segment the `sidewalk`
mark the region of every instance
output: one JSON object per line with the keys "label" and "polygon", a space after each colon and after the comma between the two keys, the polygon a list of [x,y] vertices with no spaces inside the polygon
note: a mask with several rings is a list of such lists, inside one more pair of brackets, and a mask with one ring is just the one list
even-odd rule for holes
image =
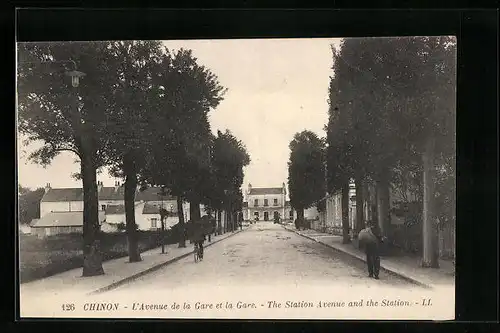
{"label": "sidewalk", "polygon": [[[381,257],[381,269],[389,273],[397,275],[405,279],[424,287],[431,288],[441,285],[445,285],[450,286],[455,284],[454,266],[452,262],[441,260],[439,261],[440,269],[424,268],[420,267],[418,258],[407,256]],[[319,232],[311,229],[298,231],[293,224],[283,226],[285,229],[334,249],[345,253],[365,262],[366,262],[365,254],[353,244],[342,244],[342,236]]]}
{"label": "sidewalk", "polygon": [[[21,297],[25,297],[30,300],[32,296],[50,293],[55,296],[71,288],[71,291],[80,294],[95,294],[116,288],[119,286],[188,256],[193,254],[193,245],[186,241],[186,248],[179,248],[177,244],[165,245],[165,254],[161,254],[161,247],[157,248],[141,253],[142,261],[134,263],[128,263],[128,257],[124,257],[103,262],[104,275],[89,277],[82,277],[82,268],[74,269],[42,279],[26,283],[20,284],[20,291]],[[246,230],[245,226],[243,230],[239,230],[211,237],[211,242],[206,241],[205,248],[206,248],[240,232]]]}

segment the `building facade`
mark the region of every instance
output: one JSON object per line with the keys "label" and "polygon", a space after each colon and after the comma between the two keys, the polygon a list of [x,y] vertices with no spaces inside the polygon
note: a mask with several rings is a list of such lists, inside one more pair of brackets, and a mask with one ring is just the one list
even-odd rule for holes
{"label": "building facade", "polygon": [[284,182],[281,187],[265,188],[255,188],[249,183],[246,193],[246,204],[243,209],[247,211],[243,213],[249,220],[268,221],[273,221],[275,217],[279,217],[281,219],[285,217],[286,193],[286,187]]}
{"label": "building facade", "polygon": [[[48,183],[45,188],[45,193],[40,202],[40,218],[32,221],[31,230],[41,237],[64,233],[81,233],[83,228],[83,188],[52,188]],[[156,230],[161,228],[159,209],[162,207],[167,210],[167,217],[164,224],[167,229],[178,223],[178,210],[176,197],[167,194],[162,196],[160,187],[151,187],[144,190],[136,189],[135,200],[135,217],[139,230]],[[124,186],[117,181],[113,187],[105,187],[99,180],[98,185],[99,217],[102,232],[114,232],[121,231],[119,226],[121,223],[125,224],[124,197]],[[183,202],[183,210],[185,221],[189,221],[189,203]],[[200,205],[200,211],[202,216],[206,214],[203,205]]]}

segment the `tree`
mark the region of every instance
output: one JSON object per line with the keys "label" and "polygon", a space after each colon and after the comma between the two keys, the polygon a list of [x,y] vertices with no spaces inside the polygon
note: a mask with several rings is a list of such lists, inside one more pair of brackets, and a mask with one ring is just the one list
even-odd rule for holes
{"label": "tree", "polygon": [[241,211],[243,202],[243,195],[241,189],[243,182],[244,175],[243,170],[250,162],[250,157],[247,152],[245,145],[239,140],[227,129],[224,133],[219,130],[213,141],[211,164],[212,168],[212,190],[208,199],[214,209],[226,211],[227,216],[231,217],[231,230],[234,230],[235,224],[234,213]]}
{"label": "tree", "polygon": [[19,211],[18,222],[21,224],[29,224],[32,220],[36,218],[40,218],[40,202],[45,192],[44,188],[37,188],[36,190],[32,190],[28,188],[23,187],[19,184],[18,197],[18,203]]}
{"label": "tree", "polygon": [[[117,82],[117,74],[108,68],[113,65],[113,58],[106,42],[58,42],[54,43],[18,43],[18,109],[20,133],[27,136],[26,144],[33,142],[42,142],[44,146],[30,155],[30,159],[36,163],[46,165],[62,151],[71,151],[79,157],[81,168],[80,174],[83,184],[84,201],[83,224],[83,251],[84,257],[83,276],[91,276],[104,274],[101,258],[99,254],[99,229],[96,172],[98,168],[106,164],[104,152],[107,144],[106,127],[106,115],[112,106],[111,98],[113,90],[113,84]],[[78,87],[72,87],[66,72],[76,69],[87,74]]]}
{"label": "tree", "polygon": [[110,49],[114,56],[117,65],[118,81],[114,84],[113,101],[114,107],[108,115],[108,134],[110,138],[107,151],[111,165],[110,171],[113,176],[125,178],[125,193],[124,197],[129,257],[129,262],[137,262],[141,260],[138,244],[137,228],[135,218],[135,198],[138,182],[138,175],[145,166],[146,157],[148,146],[148,141],[153,141],[157,138],[151,137],[151,127],[157,120],[155,111],[158,88],[154,86],[153,78],[159,66],[161,58],[161,41],[115,41],[110,44]]}
{"label": "tree", "polygon": [[297,211],[298,219],[303,221],[304,217],[304,210],[310,207],[316,202],[324,197],[324,174],[325,176],[323,150],[324,152],[324,141],[311,131],[306,130],[295,134],[293,140],[289,143],[290,153],[290,158],[288,164],[288,186],[290,194],[290,205]]}
{"label": "tree", "polygon": [[[199,206],[205,194],[209,189],[211,132],[208,120],[208,112],[215,108],[222,101],[225,90],[219,83],[216,76],[208,69],[198,64],[191,51],[182,49],[176,52],[171,52],[166,49],[154,83],[159,87],[159,97],[156,108],[157,114],[150,133],[154,139],[148,149],[149,155],[146,167],[141,178],[142,182],[167,187],[172,195],[176,196],[178,201],[180,222],[183,226],[184,219],[181,207],[184,200],[189,201],[192,208],[191,219],[197,219],[200,215]],[[185,247],[185,239],[180,239],[179,247]]]}

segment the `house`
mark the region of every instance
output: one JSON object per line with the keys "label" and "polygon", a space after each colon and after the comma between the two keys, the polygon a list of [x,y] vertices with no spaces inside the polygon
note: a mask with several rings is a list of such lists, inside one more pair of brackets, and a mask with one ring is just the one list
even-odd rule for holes
{"label": "house", "polygon": [[[107,205],[104,212],[105,212],[106,219],[101,225],[101,231],[106,232],[116,232],[125,231],[126,220],[125,217],[125,205]],[[137,221],[137,205],[136,205],[135,213]]]}
{"label": "house", "polygon": [[[82,212],[71,211],[73,212],[51,212],[46,214],[36,221],[32,222],[31,229],[31,233],[41,238],[48,236],[52,236],[61,234],[78,233],[83,233],[83,216]],[[105,219],[105,215],[104,211],[99,211],[99,224],[101,225]]]}
{"label": "house", "polygon": [[[161,230],[161,220],[160,211],[161,207],[148,203],[143,203],[141,208],[142,208],[140,215],[136,220],[140,230]],[[166,231],[171,228],[179,222],[179,218],[177,212],[171,212],[167,210],[166,215],[164,219],[164,227]]]}
{"label": "house", "polygon": [[[138,230],[148,231],[149,230],[161,230],[161,224],[160,207],[158,205],[145,202],[139,202],[135,204],[135,221],[138,227]],[[118,205],[116,206],[108,206],[105,213],[106,215],[106,221],[102,224],[101,229],[106,232],[115,232],[124,228],[126,224],[125,205]],[[167,211],[167,215],[164,221],[165,225],[165,229],[169,229],[180,221],[176,212],[171,212]]]}
{"label": "house", "polygon": [[[329,193],[321,200],[325,208],[322,212],[316,211],[309,214],[316,215],[313,217],[319,220],[318,227],[326,232],[334,233],[338,233],[339,228],[342,228],[342,195],[340,191],[333,193]],[[356,210],[355,193],[355,186],[352,181],[349,186],[349,225],[351,229],[354,228],[355,214]]]}
{"label": "house", "polygon": [[[83,188],[51,188],[50,183],[48,183],[45,188],[45,193],[40,202],[40,218],[51,212],[83,212]],[[107,205],[124,205],[124,187],[119,182],[115,182],[115,187],[104,187],[102,182],[98,181],[98,190],[99,210],[104,211]]]}
{"label": "house", "polygon": [[[140,230],[147,230],[156,229],[153,226],[155,222],[159,225],[159,208],[163,207],[167,210],[168,214],[166,221],[167,225],[178,223],[178,215],[177,198],[167,193],[162,196],[160,187],[150,187],[144,190],[137,189],[135,195],[135,218]],[[113,187],[107,187],[103,186],[103,182],[97,181],[98,189],[99,211],[104,213],[105,218],[101,224],[101,230],[105,232],[116,232],[122,229],[121,223],[125,224],[124,197],[124,186],[117,181]],[[41,218],[52,213],[72,212],[82,214],[83,210],[83,188],[51,188],[49,183],[45,188],[45,193],[40,202],[40,212]],[[183,202],[183,209],[185,221],[189,221],[190,216],[189,203]],[[206,215],[204,206],[200,205],[201,216]],[[75,227],[71,230],[81,230]]]}
{"label": "house", "polygon": [[249,218],[255,220],[268,221],[272,220],[276,217],[281,217],[285,216],[286,190],[285,182],[281,187],[261,188],[253,188],[250,183],[246,192],[248,207],[246,207],[247,213],[246,213]]}

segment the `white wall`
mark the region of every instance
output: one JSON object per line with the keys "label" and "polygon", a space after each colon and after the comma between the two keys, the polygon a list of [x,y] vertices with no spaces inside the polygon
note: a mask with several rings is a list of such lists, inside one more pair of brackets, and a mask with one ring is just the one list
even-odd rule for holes
{"label": "white wall", "polygon": [[[63,202],[40,202],[40,217],[44,216],[52,211],[57,212],[82,211],[83,211],[83,201],[65,201]],[[100,200],[99,203],[98,209],[101,210],[102,205],[124,205],[124,200]]]}
{"label": "white wall", "polygon": [[115,224],[126,223],[126,219],[125,214],[107,214],[106,217],[106,223],[111,224]]}
{"label": "white wall", "polygon": [[304,210],[304,218],[308,219],[312,219],[313,220],[319,217],[319,211],[318,213],[316,206],[315,208],[314,206]]}
{"label": "white wall", "polygon": [[258,199],[258,207],[263,207],[264,205],[264,200],[267,199],[268,201],[268,207],[275,207],[274,204],[274,199],[278,200],[277,208],[278,207],[284,206],[285,201],[284,200],[285,198],[283,194],[267,194],[265,195],[248,195],[247,197],[247,201],[249,205],[249,207],[254,207],[255,198],[256,199]]}
{"label": "white wall", "polygon": [[[125,205],[124,200],[99,200],[99,210],[101,210],[102,205],[107,205],[105,206],[112,205],[114,206],[119,205]],[[82,203],[82,212],[83,210],[83,201]]]}
{"label": "white wall", "polygon": [[54,212],[62,212],[79,211],[83,211],[83,201],[69,201],[65,202],[40,202],[40,218],[44,216],[53,211]]}

